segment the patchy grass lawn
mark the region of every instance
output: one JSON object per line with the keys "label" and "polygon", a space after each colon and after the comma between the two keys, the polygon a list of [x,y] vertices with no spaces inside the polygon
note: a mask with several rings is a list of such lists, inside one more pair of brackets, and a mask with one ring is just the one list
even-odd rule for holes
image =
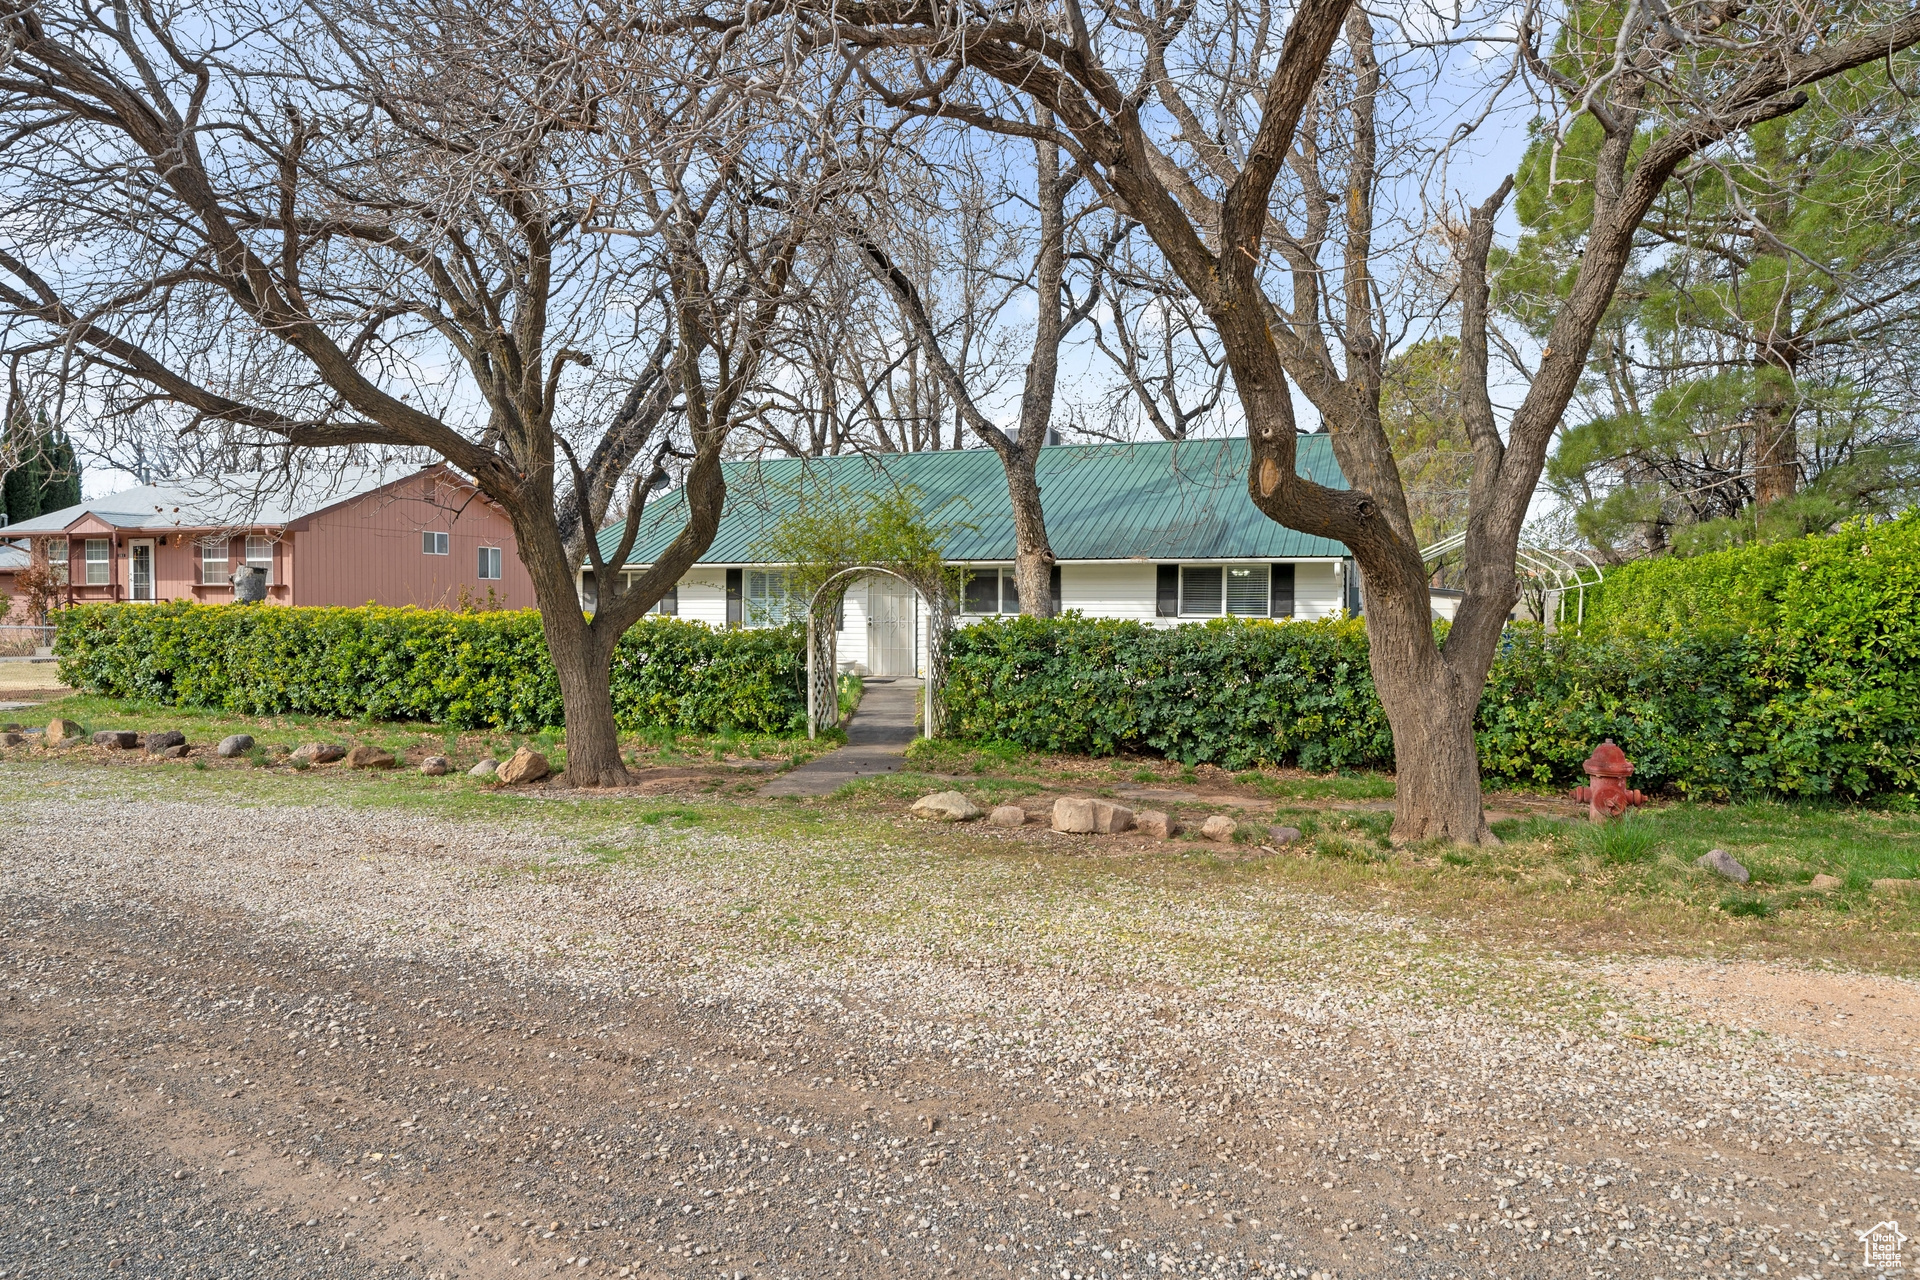
{"label": "patchy grass lawn", "polygon": [[[1487,797],[1502,844],[1488,848],[1394,847],[1388,837],[1392,778],[1375,774],[1312,775],[1296,770],[1227,771],[1144,758],[1096,759],[1034,755],[1003,744],[916,743],[906,772],[866,779],[822,800],[763,800],[755,793],[767,777],[833,742],[657,733],[628,739],[648,794],[604,797],[569,791],[509,792],[464,776],[350,775],[333,766],[297,773],[208,757],[166,763],[88,749],[68,755],[57,767],[119,769],[133,790],[180,787],[247,803],[343,802],[482,820],[551,812],[596,846],[603,863],[631,858],[617,834],[636,825],[699,828],[795,848],[826,840],[853,859],[938,858],[1041,876],[1062,905],[1120,883],[1204,897],[1301,889],[1350,907],[1418,916],[1499,949],[1796,959],[1920,973],[1920,898],[1873,890],[1873,880],[1920,878],[1920,815],[1829,804],[1657,804],[1597,828],[1563,795],[1495,791]],[[555,735],[447,731],[435,726],[225,715],[75,696],[33,710],[37,724],[58,713],[92,728],[181,729],[196,746],[239,731],[288,747],[312,739],[379,745],[408,761],[443,753],[462,766],[530,743],[564,767],[564,748]],[[1137,808],[1166,808],[1189,827],[1180,840],[1054,835],[1040,817],[1055,794],[1116,795]],[[921,824],[904,813],[913,797],[956,788],[984,806],[1021,802],[1036,819],[1020,831]],[[1693,865],[1711,848],[1725,849],[1754,873],[1743,887]],[[1223,846],[1193,833],[1209,813],[1233,813],[1241,836]],[[1282,847],[1268,833],[1269,824],[1297,827],[1302,837]],[[1838,888],[1814,890],[1817,874],[1839,878]]]}

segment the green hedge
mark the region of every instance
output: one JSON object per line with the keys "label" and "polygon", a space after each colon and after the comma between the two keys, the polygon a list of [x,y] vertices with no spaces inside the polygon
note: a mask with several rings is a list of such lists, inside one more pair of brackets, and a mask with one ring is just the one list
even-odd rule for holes
{"label": "green hedge", "polygon": [[[1744,794],[1861,796],[1920,792],[1920,731],[1916,731],[1914,667],[1896,670],[1890,654],[1842,662],[1756,634],[1582,638],[1515,624],[1506,631],[1477,717],[1482,771],[1491,781],[1562,786],[1585,781],[1579,766],[1602,737],[1612,737],[1637,764],[1636,785],[1706,798]],[[1031,750],[1100,754],[1130,749],[1238,769],[1262,763],[1291,763],[1307,768],[1392,767],[1391,737],[1370,677],[1364,628],[1356,621],[1274,623],[1231,621],[1157,629],[1140,623],[1067,617],[1048,621],[1022,618],[983,622],[958,633],[950,663],[949,712],[959,736],[1007,740]]]}
{"label": "green hedge", "polygon": [[[64,682],[108,695],[258,715],[292,713],[530,731],[562,723],[562,701],[536,611],[456,613],[408,608],[318,608],[180,603],[164,605],[83,605],[57,612],[55,650]],[[649,618],[623,636],[612,666],[615,718],[626,729],[666,725],[693,733],[723,730],[787,735],[804,730],[804,644],[797,628],[720,631],[676,619]]]}

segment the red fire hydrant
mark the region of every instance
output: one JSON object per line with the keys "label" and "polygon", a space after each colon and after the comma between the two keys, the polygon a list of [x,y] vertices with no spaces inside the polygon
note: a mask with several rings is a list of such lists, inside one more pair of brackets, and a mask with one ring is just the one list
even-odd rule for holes
{"label": "red fire hydrant", "polygon": [[1634,765],[1611,739],[1605,739],[1583,764],[1583,770],[1594,779],[1593,785],[1574,788],[1571,795],[1575,802],[1588,802],[1590,821],[1599,822],[1622,815],[1628,807],[1643,804],[1646,798],[1641,792],[1627,788],[1624,781],[1634,773]]}

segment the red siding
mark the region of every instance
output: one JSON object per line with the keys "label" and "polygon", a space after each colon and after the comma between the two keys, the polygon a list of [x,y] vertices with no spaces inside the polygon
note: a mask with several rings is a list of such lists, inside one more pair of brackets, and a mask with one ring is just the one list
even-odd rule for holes
{"label": "red siding", "polygon": [[[436,471],[413,477],[319,513],[298,524],[283,547],[296,605],[412,605],[429,608],[455,608],[466,599],[485,603],[490,587],[500,607],[529,608],[535,604],[530,578],[519,559],[511,525],[504,514],[469,488]],[[501,549],[502,579],[485,582],[478,577],[478,551],[483,546]],[[431,531],[449,533],[449,555],[423,554],[422,533]]]}

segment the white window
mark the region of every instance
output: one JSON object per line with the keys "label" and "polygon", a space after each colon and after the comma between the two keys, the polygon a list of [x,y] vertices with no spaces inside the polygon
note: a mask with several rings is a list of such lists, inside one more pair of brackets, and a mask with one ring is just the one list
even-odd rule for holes
{"label": "white window", "polygon": [[480,547],[478,551],[478,578],[482,580],[499,580],[502,576],[502,549],[494,547]]}
{"label": "white window", "polygon": [[427,555],[437,555],[444,556],[450,554],[450,534],[443,532],[422,531],[422,554]]}
{"label": "white window", "polygon": [[1019,614],[1020,608],[1015,569],[1008,567],[997,569],[971,569],[966,571],[962,593],[962,612],[971,615]]}
{"label": "white window", "polygon": [[267,584],[271,585],[273,581],[273,544],[270,538],[262,536],[247,536],[245,544],[246,563],[248,567],[258,569],[264,573]]}
{"label": "white window", "polygon": [[85,544],[85,585],[107,585],[110,579],[109,539],[86,539]]}
{"label": "white window", "polygon": [[790,620],[791,603],[788,593],[787,576],[785,572],[749,570],[745,573],[746,626],[751,627],[780,626]]}
{"label": "white window", "polygon": [[228,580],[229,541],[225,538],[203,540],[199,545],[200,563],[200,580],[202,584],[211,585],[225,584]]}
{"label": "white window", "polygon": [[43,540],[49,568],[56,581],[63,584],[67,581],[69,550],[68,540],[64,537]]}
{"label": "white window", "polygon": [[1179,610],[1181,616],[1214,617],[1225,615],[1259,617],[1268,617],[1271,568],[1264,564],[1249,565],[1205,566],[1181,566]]}

